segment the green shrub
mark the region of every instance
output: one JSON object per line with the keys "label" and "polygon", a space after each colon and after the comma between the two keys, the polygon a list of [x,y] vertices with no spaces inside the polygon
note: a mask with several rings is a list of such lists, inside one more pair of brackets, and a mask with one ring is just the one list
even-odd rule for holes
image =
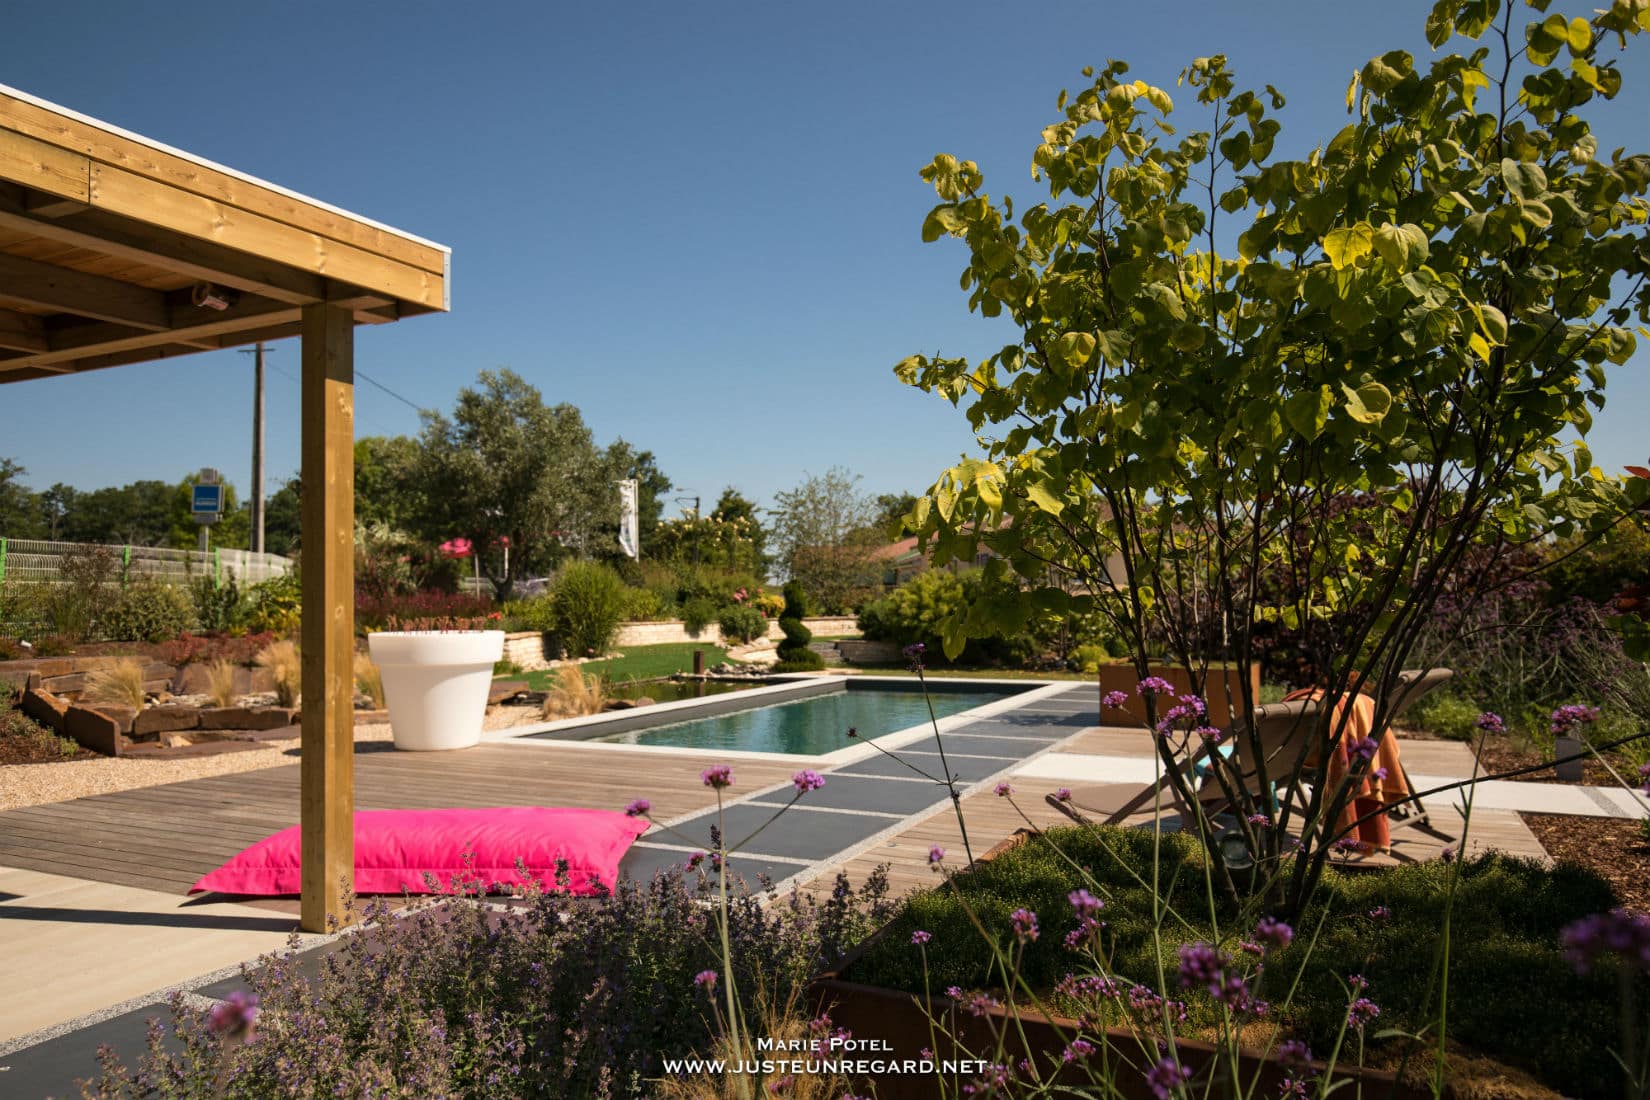
{"label": "green shrub", "polygon": [[565,566],[558,575],[551,596],[551,631],[569,654],[579,656],[598,656],[606,652],[611,644],[622,616],[626,590],[618,574],[608,566],[592,561],[578,561]]}
{"label": "green shrub", "polygon": [[128,585],[119,595],[104,617],[99,633],[108,640],[158,642],[176,637],[195,628],[195,612],[193,604],[184,590],[178,587],[147,581],[139,581]]}
{"label": "green shrub", "polygon": [[774,671],[784,672],[801,671],[814,671],[824,668],[824,661],[821,655],[809,648],[812,633],[801,621],[805,603],[804,592],[799,584],[793,580],[784,587],[785,608],[779,624],[784,637],[777,650],[780,660],[774,667]]}
{"label": "green shrub", "polygon": [[539,596],[508,601],[500,607],[502,629],[513,632],[531,631],[545,634],[554,632],[555,626],[552,599],[547,596]]}
{"label": "green shrub", "polygon": [[[1021,968],[1031,988],[1046,996],[1076,960],[1061,941],[1076,922],[1066,894],[1082,882],[1073,866],[1086,867],[1099,883],[1089,889],[1105,898],[1106,947],[1115,971],[1156,989],[1158,965],[1174,973],[1178,946],[1211,936],[1200,848],[1193,837],[1164,834],[1159,871],[1165,902],[1193,926],[1163,922],[1161,940],[1154,943],[1155,905],[1150,887],[1153,836],[1143,829],[1067,828],[1050,832],[955,879],[967,909],[949,886],[912,895],[885,935],[845,975],[848,979],[916,993],[955,984],[969,991],[999,986],[991,947],[973,926],[975,917],[1003,943],[1009,940],[1009,913],[1022,906],[1042,915],[1041,937],[1024,946]],[[1617,904],[1607,882],[1575,864],[1546,868],[1532,861],[1491,853],[1462,862],[1453,900],[1448,1014],[1449,1037],[1582,1096],[1619,1094],[1619,1072],[1607,1049],[1617,1042],[1615,968],[1579,976],[1558,951],[1558,931],[1572,920]],[[1436,994],[1429,1000],[1435,946],[1448,900],[1450,864],[1434,861],[1375,871],[1327,872],[1322,889],[1295,926],[1313,931],[1267,961],[1266,990],[1283,991],[1299,976],[1299,986],[1290,1005],[1274,1004],[1274,1013],[1315,1050],[1331,1049],[1346,1019],[1346,976],[1361,973],[1382,1010],[1381,1025],[1415,1033],[1436,1022]],[[1216,1007],[1206,994],[1185,994],[1192,1026],[1211,1024]],[[919,928],[932,934],[924,977],[922,956],[910,947],[911,933]],[[1235,937],[1233,906],[1223,900],[1214,907],[1225,933]],[[1391,910],[1385,922],[1367,917],[1379,905]]]}
{"label": "green shrub", "polygon": [[217,634],[229,633],[245,628],[248,609],[247,598],[231,572],[227,572],[220,583],[208,575],[198,576],[191,581],[189,593],[193,604],[198,627],[203,632]]}
{"label": "green shrub", "polygon": [[1089,674],[1097,674],[1101,665],[1107,662],[1109,655],[1105,647],[1098,644],[1084,644],[1074,648],[1068,656],[1069,661],[1075,664],[1077,671]]}
{"label": "green shrub", "polygon": [[687,601],[682,605],[681,616],[685,632],[691,637],[697,638],[704,629],[718,617],[719,606],[712,598],[700,596]]}
{"label": "green shrub", "polygon": [[294,570],[286,574],[273,577],[254,585],[248,590],[246,624],[249,630],[255,633],[291,634],[299,628],[301,615],[301,582],[298,572]]}
{"label": "green shrub", "polygon": [[1438,691],[1419,701],[1405,717],[1405,724],[1426,730],[1438,736],[1454,740],[1472,741],[1478,733],[1475,723],[1481,712],[1480,708],[1470,700],[1459,695],[1443,691]]}
{"label": "green shrub", "polygon": [[[978,569],[958,574],[943,570],[925,570],[885,597],[866,606],[859,614],[859,625],[867,640],[894,642],[902,647],[921,642],[927,647],[926,659],[932,662],[944,662],[940,623],[967,607],[990,597],[985,576]],[[1027,632],[1009,635],[994,631],[969,638],[955,662],[967,665],[1022,663],[1037,650],[1037,641]]]}
{"label": "green shrub", "polygon": [[718,622],[724,642],[744,644],[766,635],[767,629],[767,619],[754,607],[742,604],[736,604],[723,609],[718,618]]}
{"label": "green shrub", "polygon": [[674,597],[667,603],[658,591],[650,588],[638,587],[628,587],[624,589],[623,621],[634,622],[657,621],[668,617],[667,610],[674,613],[675,605]]}

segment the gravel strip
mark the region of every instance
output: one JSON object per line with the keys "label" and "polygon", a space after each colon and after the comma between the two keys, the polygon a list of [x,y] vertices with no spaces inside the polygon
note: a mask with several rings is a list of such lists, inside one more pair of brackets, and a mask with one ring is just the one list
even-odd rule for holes
{"label": "gravel strip", "polygon": [[[298,739],[269,742],[267,749],[170,759],[97,757],[52,763],[0,767],[0,811],[200,778],[295,764]],[[540,720],[536,707],[497,707],[490,710],[483,726],[492,730]],[[356,742],[387,741],[393,739],[388,723],[356,726]]]}

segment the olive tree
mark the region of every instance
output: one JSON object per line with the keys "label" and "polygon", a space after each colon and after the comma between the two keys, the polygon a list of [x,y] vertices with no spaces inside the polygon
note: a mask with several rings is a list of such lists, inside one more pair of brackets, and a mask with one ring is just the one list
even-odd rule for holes
{"label": "olive tree", "polygon": [[[1622,90],[1613,52],[1650,25],[1646,0],[1619,0],[1606,11],[1570,17],[1534,0],[1532,22],[1498,0],[1442,0],[1426,22],[1436,55],[1428,66],[1397,50],[1369,60],[1347,89],[1348,124],[1301,159],[1274,159],[1281,93],[1240,90],[1222,56],[1197,59],[1182,74],[1195,127],[1177,134],[1172,97],[1112,61],[1073,96],[1064,92],[1032,160],[1051,197],[1015,216],[1014,203],[989,197],[975,163],[941,154],[921,172],[940,198],[923,225],[924,239],[959,238],[970,251],[962,282],[972,310],[1013,320],[1020,338],[983,359],[912,356],[896,366],[898,378],[964,406],[985,451],[943,473],[907,519],[943,563],[994,550],[991,571],[1018,575],[1021,591],[964,609],[946,625],[946,649],[958,651],[968,634],[1037,614],[1092,609],[1111,617],[1141,677],[1163,656],[1186,668],[1202,692],[1215,662],[1251,663],[1271,630],[1305,631],[1318,651],[1327,696],[1313,721],[1312,748],[1322,754],[1345,727],[1336,705],[1361,681],[1379,698],[1394,684],[1441,590],[1504,547],[1603,529],[1646,499],[1645,480],[1609,478],[1595,467],[1583,438],[1604,397],[1607,364],[1624,364],[1635,347],[1632,323],[1650,320],[1646,224],[1650,155],[1601,149],[1587,122],[1587,106]],[[1314,789],[1307,806],[1273,810],[1224,765],[1215,774],[1236,795],[1249,848],[1288,871],[1279,905],[1299,906],[1320,875],[1362,763],[1342,785]],[[1283,861],[1286,828],[1303,834],[1302,858]],[[1256,706],[1245,678],[1230,703],[1244,717]],[[1162,702],[1147,697],[1148,721],[1160,721]],[[1167,769],[1180,794],[1196,806],[1184,779]],[[1176,747],[1165,737],[1159,746],[1167,768]],[[1196,822],[1214,853],[1213,826]]]}

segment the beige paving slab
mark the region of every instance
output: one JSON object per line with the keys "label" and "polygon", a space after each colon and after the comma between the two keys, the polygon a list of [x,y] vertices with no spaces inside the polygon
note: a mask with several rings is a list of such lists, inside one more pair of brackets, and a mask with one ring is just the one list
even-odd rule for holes
{"label": "beige paving slab", "polygon": [[0,867],[0,990],[0,1044],[16,1038],[280,949],[296,925],[295,916],[233,903],[194,904],[176,895],[24,869]]}

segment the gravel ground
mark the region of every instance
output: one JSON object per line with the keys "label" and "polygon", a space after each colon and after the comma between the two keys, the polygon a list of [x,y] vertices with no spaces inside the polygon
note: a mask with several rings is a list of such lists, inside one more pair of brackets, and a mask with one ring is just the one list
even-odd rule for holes
{"label": "gravel ground", "polygon": [[[0,767],[0,811],[205,777],[294,764],[298,740],[270,742],[266,749],[170,759],[84,757],[60,762]],[[494,707],[487,713],[485,728],[497,729],[541,720],[535,707]],[[392,740],[389,724],[359,725],[355,730],[356,742]]]}

